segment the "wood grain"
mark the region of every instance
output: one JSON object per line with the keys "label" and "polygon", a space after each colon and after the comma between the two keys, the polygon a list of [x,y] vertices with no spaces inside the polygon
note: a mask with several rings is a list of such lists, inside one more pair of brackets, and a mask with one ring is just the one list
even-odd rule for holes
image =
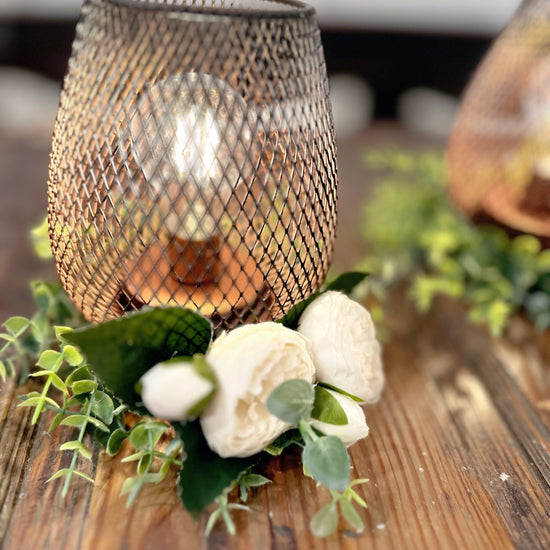
{"label": "wood grain", "polygon": [[[328,499],[328,493],[303,476],[297,453],[266,459],[259,469],[274,482],[250,496],[251,511],[234,514],[239,535],[231,538],[220,525],[207,540],[203,536],[205,517],[196,525],[180,506],[173,490],[175,473],[161,485],[147,488],[129,510],[119,492],[123,481],[133,468],[96,450],[93,462],[81,465],[97,480],[94,486],[78,480],[68,498],[61,499],[62,481],[44,483],[56,469],[67,465],[68,456],[56,449],[70,434],[61,428],[48,435],[43,420],[35,427],[30,426],[30,411],[17,407],[19,390],[11,384],[0,385],[0,549],[5,550],[47,549],[90,550],[202,549],[207,550],[295,550],[510,549],[550,549],[550,333],[538,334],[520,317],[514,319],[503,339],[493,339],[485,330],[468,324],[460,304],[440,299],[428,316],[418,318],[399,294],[391,300],[389,338],[384,354],[388,381],[381,402],[365,409],[372,435],[351,449],[354,476],[371,480],[357,490],[370,506],[360,513],[367,527],[359,537],[340,524],[337,534],[325,540],[314,539],[309,532],[308,521]],[[38,203],[24,209],[26,197],[41,193],[40,166],[45,175],[47,154],[29,152],[10,142],[0,148],[1,178],[20,169],[24,177],[20,186],[2,187],[3,199],[0,203],[0,261],[9,263],[0,265],[0,315],[31,312],[29,297],[23,297],[23,284],[39,268],[24,245],[25,233],[41,207]],[[360,161],[366,145],[401,144],[413,149],[423,141],[394,127],[379,127],[339,148],[342,176],[340,241],[337,247],[337,270],[348,269],[361,250],[355,231],[368,173]]]}
{"label": "wood grain", "polygon": [[512,355],[501,352],[511,342],[493,340],[486,332],[467,323],[460,307],[452,302],[440,302],[426,319],[417,319],[397,296],[394,302],[397,321],[391,329],[391,343],[386,346],[387,387],[379,404],[365,408],[372,435],[351,449],[354,475],[371,479],[358,490],[370,505],[362,514],[367,530],[359,537],[340,526],[338,534],[326,540],[313,539],[308,528],[309,520],[329,496],[302,475],[297,453],[267,460],[260,470],[274,481],[251,497],[251,512],[236,514],[239,537],[229,537],[219,525],[207,541],[200,535],[205,521],[196,526],[179,505],[170,485],[175,479],[143,492],[132,509],[126,510],[120,491],[124,476],[131,474],[132,466],[98,453],[95,487],[79,482],[68,500],[60,500],[60,483],[43,484],[63,460],[57,449],[62,431],[48,436],[41,428],[29,429],[27,412],[14,408],[14,387],[4,388],[0,404],[2,415],[2,447],[0,452],[3,549],[7,550],[41,548],[115,549],[181,548],[290,549],[512,548],[550,548],[549,430],[538,414],[536,403],[550,396],[525,392],[512,375]]}

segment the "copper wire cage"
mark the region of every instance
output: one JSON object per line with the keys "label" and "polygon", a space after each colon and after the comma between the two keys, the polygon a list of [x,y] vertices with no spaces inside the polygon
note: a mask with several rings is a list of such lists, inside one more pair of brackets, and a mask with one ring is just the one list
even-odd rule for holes
{"label": "copper wire cage", "polygon": [[516,231],[530,233],[546,238],[550,236],[550,0],[524,0],[511,21],[492,46],[477,70],[463,98],[448,145],[448,176],[450,193],[455,203],[469,215],[484,220],[488,218]]}
{"label": "copper wire cage", "polygon": [[61,280],[68,294],[89,321],[100,322],[145,306],[177,305],[197,310],[212,318],[217,328],[230,328],[242,323],[278,318],[321,286],[330,264],[335,236],[337,201],[337,173],[333,126],[323,54],[314,9],[294,0],[87,0],[83,7],[55,126],[48,187],[50,239]]}

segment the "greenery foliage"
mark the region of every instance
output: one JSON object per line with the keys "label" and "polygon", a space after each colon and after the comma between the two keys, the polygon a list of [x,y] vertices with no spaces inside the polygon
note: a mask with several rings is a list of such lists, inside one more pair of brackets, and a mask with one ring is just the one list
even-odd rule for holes
{"label": "greenery foliage", "polygon": [[[59,451],[73,453],[69,466],[56,472],[48,481],[64,478],[62,494],[66,496],[75,477],[93,483],[89,463],[93,460],[97,442],[112,457],[125,450],[123,461],[136,463],[135,475],[125,479],[122,490],[130,507],[146,484],[162,482],[172,467],[179,470],[177,489],[183,505],[196,518],[213,502],[216,506],[207,523],[206,534],[221,519],[231,535],[236,531],[230,511],[250,509],[246,506],[249,491],[271,481],[252,471],[261,455],[245,458],[221,458],[208,447],[198,421],[171,424],[148,417],[139,395],[139,380],[146,371],[156,364],[176,356],[200,358],[207,351],[213,336],[211,323],[199,314],[180,308],[145,309],[96,326],[88,326],[59,285],[35,281],[31,285],[38,311],[32,318],[12,317],[3,324],[5,332],[0,335],[0,376],[4,381],[20,372],[20,383],[32,378],[41,381],[40,389],[21,396],[20,407],[33,408],[32,423],[36,423],[45,413],[48,432],[60,426],[73,430],[75,438],[60,445]],[[310,426],[311,416],[340,424],[345,414],[338,402],[319,386],[315,387],[304,381],[290,381],[287,387],[278,387],[269,399],[270,407],[295,427],[279,438],[268,450],[272,454],[279,454],[291,444],[302,446],[305,471],[331,491],[333,505],[326,514],[332,514],[338,502],[342,513],[354,530],[361,531],[364,527],[350,500],[366,506],[352,488],[349,456],[340,439],[321,435]],[[324,286],[315,296],[327,290],[338,290],[349,293],[367,276],[362,273],[349,273]],[[48,257],[46,228],[43,224],[32,233],[37,255]],[[295,328],[302,313],[313,297],[294,308],[281,322]],[[328,533],[312,522],[313,532],[321,537]],[[236,491],[240,502],[232,502],[230,496]],[[136,422],[130,411],[144,415]]]}
{"label": "greenery foliage", "polygon": [[477,225],[456,210],[448,198],[445,187],[445,163],[441,153],[427,152],[413,155],[394,151],[368,153],[366,161],[370,167],[379,170],[381,174],[365,207],[361,231],[370,253],[358,267],[370,272],[369,289],[383,299],[388,287],[400,281],[407,281],[409,288],[408,294],[421,312],[428,310],[435,296],[440,294],[462,299],[467,304],[469,317],[474,323],[486,323],[494,334],[500,335],[512,313],[524,311],[540,330],[550,327],[550,250],[544,250],[536,237],[529,235],[509,236],[503,229],[490,225]]}

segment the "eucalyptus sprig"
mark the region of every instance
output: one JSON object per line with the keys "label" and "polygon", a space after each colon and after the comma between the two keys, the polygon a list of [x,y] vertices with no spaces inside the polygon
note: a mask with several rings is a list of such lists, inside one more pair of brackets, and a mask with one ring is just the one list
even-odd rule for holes
{"label": "eucalyptus sprig", "polygon": [[[338,503],[343,517],[358,534],[364,530],[364,525],[359,515],[353,506],[352,501],[366,508],[366,504],[352,488],[369,480],[351,480],[351,464],[348,451],[339,437],[320,434],[314,429],[311,422],[316,396],[315,387],[304,380],[295,379],[283,382],[270,395],[267,402],[267,408],[274,415],[298,429],[301,437],[302,457],[304,472],[329,490],[333,500],[316,513],[310,524],[310,528],[316,536],[325,537],[333,533],[338,526]],[[343,411],[327,412],[328,415],[337,417]],[[338,410],[338,404],[335,399],[331,405]]]}

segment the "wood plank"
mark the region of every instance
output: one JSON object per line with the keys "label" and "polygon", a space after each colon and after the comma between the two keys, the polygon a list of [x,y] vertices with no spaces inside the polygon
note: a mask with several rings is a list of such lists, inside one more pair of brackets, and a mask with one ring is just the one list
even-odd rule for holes
{"label": "wood plank", "polygon": [[[168,482],[145,491],[129,511],[124,506],[124,498],[119,495],[124,476],[130,474],[133,466],[99,454],[95,488],[79,482],[76,490],[66,502],[60,500],[61,483],[44,484],[44,480],[62,463],[56,448],[61,441],[59,430],[51,436],[27,433],[22,449],[32,446],[20,493],[9,520],[4,550],[34,548],[38,539],[44,548],[57,548],[60,540],[66,547],[88,549],[156,548],[157,543],[173,549],[184,539],[189,548],[247,548],[344,549],[455,548],[547,548],[550,544],[548,483],[547,478],[546,427],[538,421],[532,402],[518,389],[500,361],[489,351],[493,341],[485,332],[466,324],[459,308],[445,302],[426,319],[400,318],[385,352],[388,380],[382,401],[366,409],[372,435],[351,450],[355,476],[371,478],[358,492],[369,502],[369,509],[361,514],[367,526],[360,539],[340,525],[339,534],[321,542],[310,535],[307,522],[328,498],[327,492],[303,477],[296,452],[266,461],[263,470],[274,482],[251,497],[252,512],[235,515],[240,536],[232,538],[219,525],[207,542],[201,536],[204,520],[197,526],[181,508]],[[7,424],[22,427],[24,419],[10,412]],[[1,448],[0,464],[9,463],[8,456]]]}

